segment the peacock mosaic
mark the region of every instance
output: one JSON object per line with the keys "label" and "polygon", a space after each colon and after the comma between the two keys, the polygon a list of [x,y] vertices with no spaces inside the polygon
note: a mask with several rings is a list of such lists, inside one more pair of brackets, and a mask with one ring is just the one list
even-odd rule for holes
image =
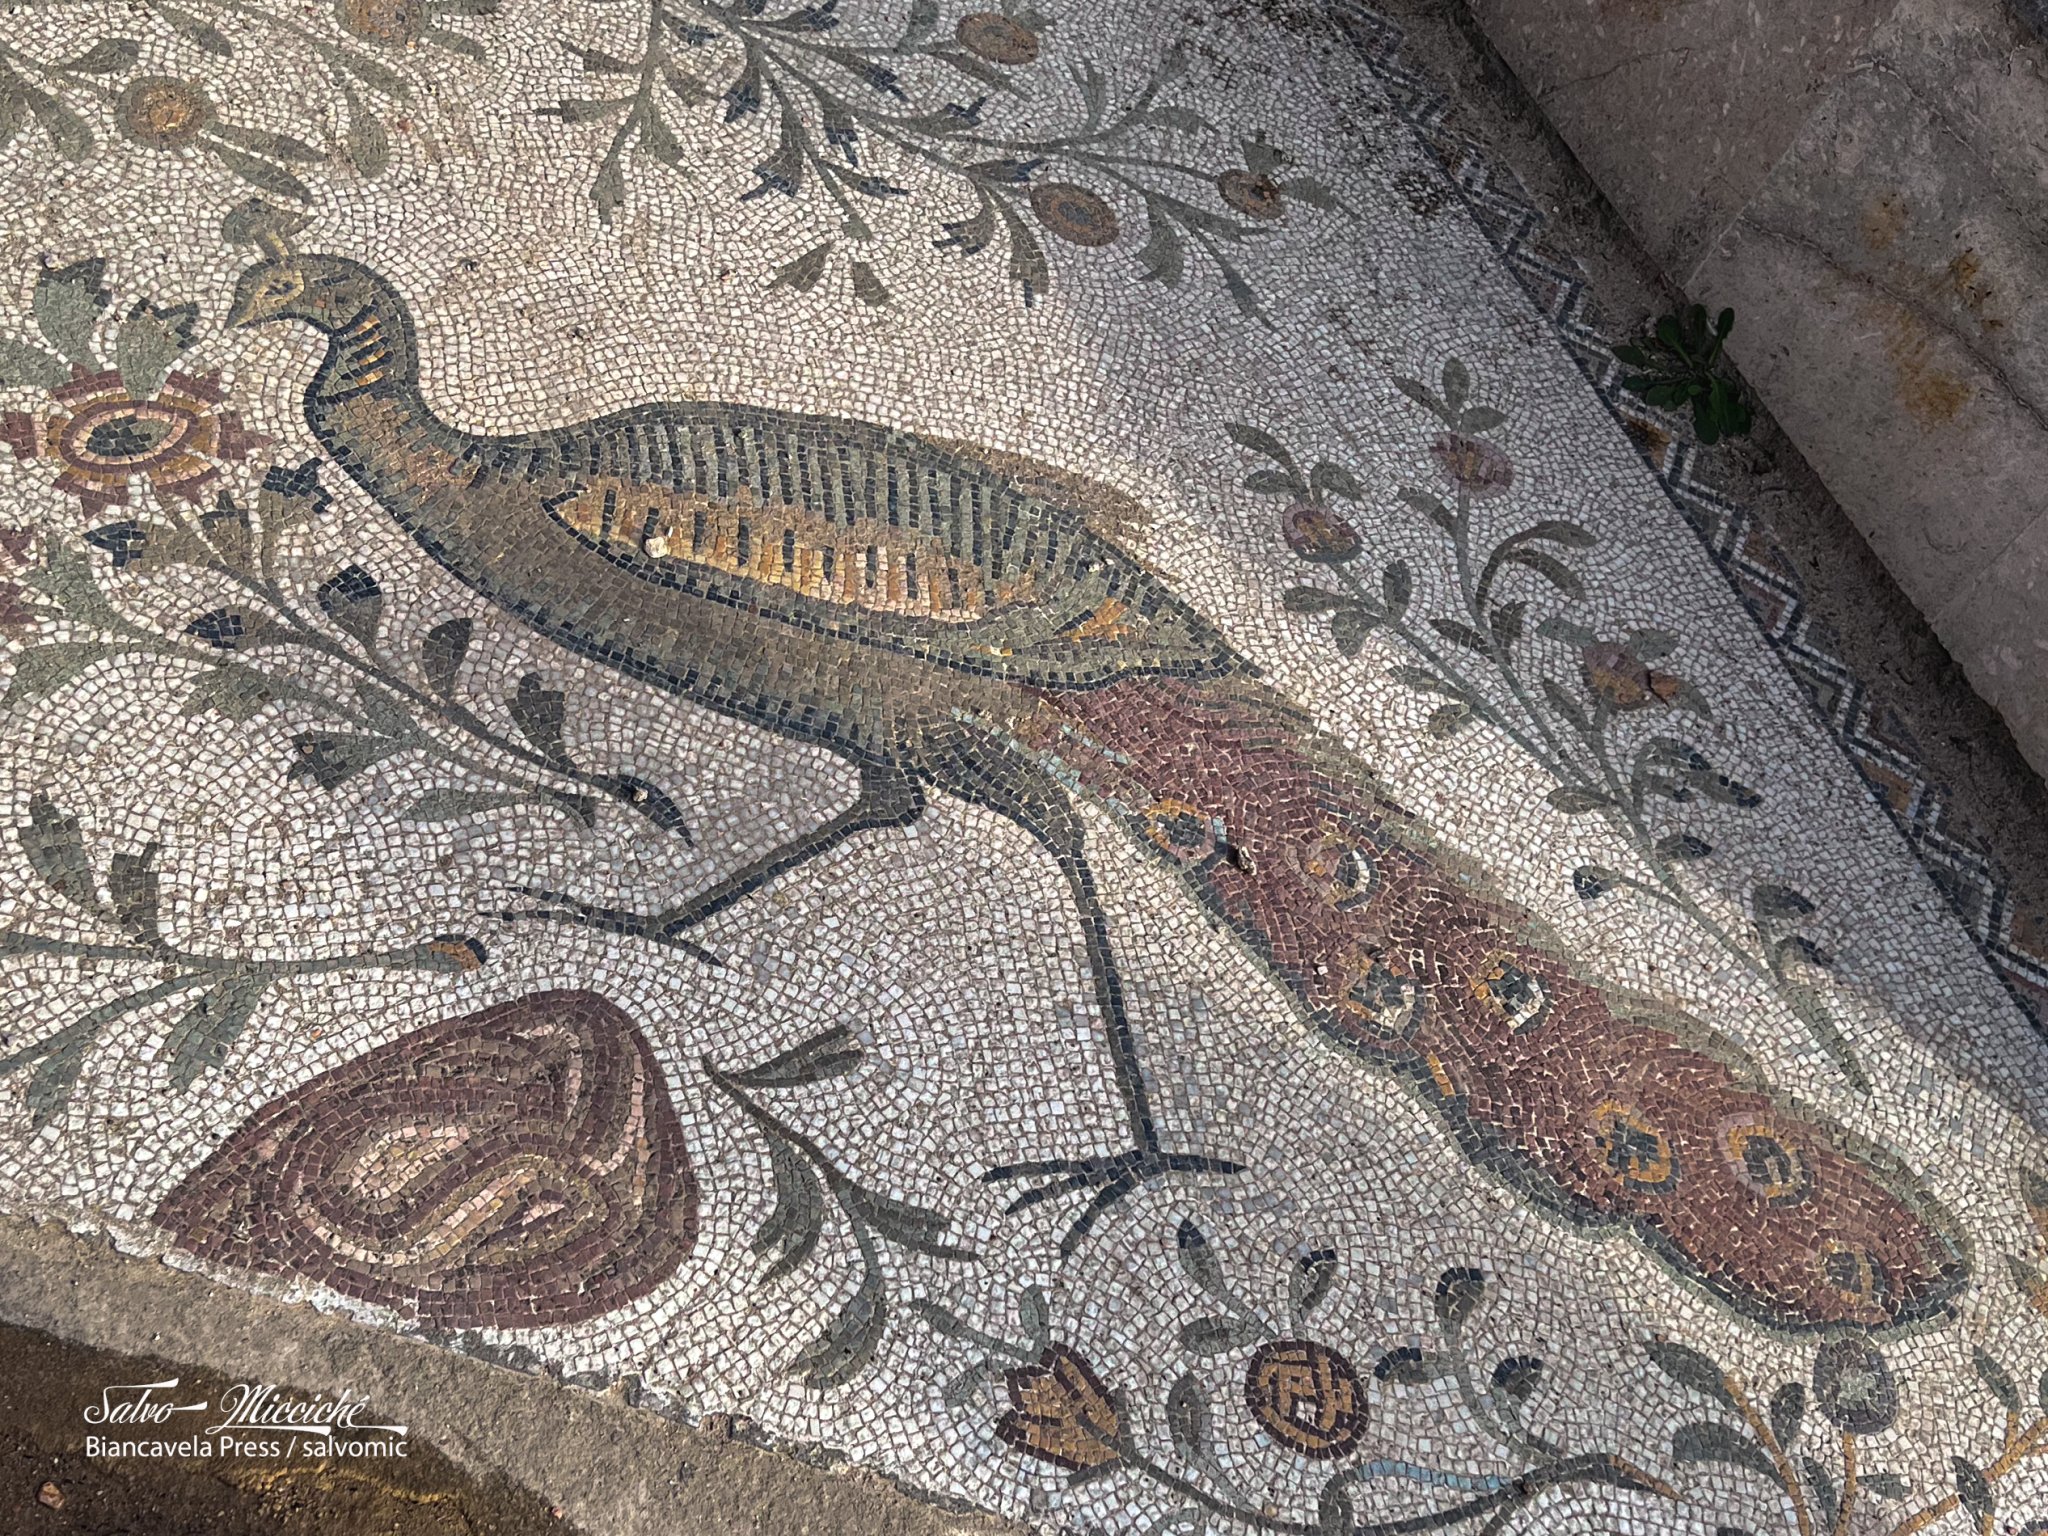
{"label": "peacock mosaic", "polygon": [[1075,1532],[1624,1532],[1899,1536],[2048,1530],[2048,1119],[2034,1034],[1615,425],[1327,19],[1162,7],[342,0],[330,8],[38,0],[0,23],[0,410],[1,1184],[9,1210],[54,1216],[215,1277],[631,1395],[651,1412],[741,1415],[776,1442],[825,1445],[934,1495]]}

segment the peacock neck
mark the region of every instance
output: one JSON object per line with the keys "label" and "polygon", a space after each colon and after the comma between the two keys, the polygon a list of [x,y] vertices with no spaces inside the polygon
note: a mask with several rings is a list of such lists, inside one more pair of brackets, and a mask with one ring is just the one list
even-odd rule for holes
{"label": "peacock neck", "polygon": [[430,416],[419,394],[417,348],[411,319],[401,298],[382,283],[364,279],[351,286],[337,312],[337,323],[328,332],[328,351],[308,391],[308,408],[316,416],[367,394],[402,401],[423,416]]}

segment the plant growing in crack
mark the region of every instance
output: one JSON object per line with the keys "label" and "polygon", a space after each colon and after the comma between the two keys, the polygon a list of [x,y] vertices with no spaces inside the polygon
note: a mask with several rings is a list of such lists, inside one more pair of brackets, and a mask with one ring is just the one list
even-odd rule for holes
{"label": "plant growing in crack", "polygon": [[1710,328],[1704,306],[1695,305],[1657,320],[1649,335],[1632,344],[1614,347],[1612,355],[1626,366],[1642,371],[1624,377],[1622,386],[1656,408],[1676,411],[1690,408],[1698,442],[1710,446],[1725,436],[1744,436],[1752,426],[1752,413],[1736,384],[1718,369],[1723,347],[1736,322],[1733,309],[1723,309]]}
{"label": "plant growing in crack", "polygon": [[[669,117],[678,107],[714,109],[728,127],[759,119],[774,123],[744,200],[819,189],[837,212],[840,238],[857,254],[875,245],[874,208],[916,196],[903,178],[917,171],[971,199],[965,215],[939,219],[934,248],[970,257],[1000,249],[1026,304],[1052,286],[1052,267],[1038,230],[1080,251],[1116,245],[1132,207],[1142,212],[1147,237],[1135,256],[1143,278],[1169,286],[1180,284],[1192,253],[1205,260],[1243,313],[1260,317],[1259,303],[1233,252],[1276,226],[1293,201],[1329,210],[1338,202],[1318,180],[1287,172],[1285,154],[1259,136],[1245,142],[1239,164],[1198,163],[1161,143],[1216,130],[1191,109],[1161,99],[1185,69],[1181,54],[1170,51],[1125,105],[1112,105],[1109,82],[1091,61],[1076,65],[1066,80],[1074,104],[1063,127],[1002,133],[988,122],[992,103],[1026,99],[1017,71],[1038,61],[1050,20],[1025,4],[969,13],[945,33],[936,0],[915,0],[901,33],[886,41],[844,38],[838,0],[819,0],[770,18],[764,0],[650,0],[637,59],[565,42],[590,77],[617,85],[605,95],[566,99],[543,111],[570,124],[614,124],[589,194],[606,223],[625,202],[632,154],[680,171],[689,157]],[[826,239],[781,267],[772,285],[807,292],[822,281],[839,241]],[[892,293],[864,253],[849,258],[850,291],[864,304],[888,305]]]}
{"label": "plant growing in crack", "polygon": [[160,896],[159,843],[113,854],[103,870],[95,865],[78,820],[39,791],[29,799],[29,821],[15,830],[20,851],[43,886],[101,931],[96,938],[50,937],[18,927],[0,928],[0,955],[134,964],[154,969],[157,979],[83,1011],[72,1023],[0,1057],[0,1076],[28,1069],[24,1095],[34,1125],[39,1129],[65,1110],[89,1053],[106,1029],[128,1016],[178,1007],[159,1051],[173,1089],[189,1089],[205,1071],[219,1071],[272,989],[279,981],[373,969],[451,973],[476,970],[487,959],[483,945],[463,935],[445,934],[399,949],[355,952],[323,958],[265,960],[198,953],[166,935]]}
{"label": "plant growing in crack", "polygon": [[[1471,402],[1471,371],[1455,357],[1444,364],[1439,388],[1403,377],[1395,385],[1444,424],[1428,450],[1452,497],[1404,486],[1400,500],[1440,533],[1451,561],[1446,612],[1420,613],[1414,571],[1404,558],[1376,564],[1356,526],[1335,504],[1364,496],[1356,476],[1339,464],[1319,460],[1304,473],[1294,454],[1272,433],[1246,423],[1226,426],[1234,442],[1271,462],[1247,474],[1246,489],[1286,499],[1279,530],[1292,554],[1326,573],[1330,582],[1293,585],[1281,597],[1286,611],[1322,620],[1338,653],[1355,657],[1375,631],[1393,639],[1417,659],[1391,668],[1395,680],[1441,701],[1428,717],[1427,732],[1444,740],[1478,723],[1507,736],[1555,782],[1547,802],[1565,815],[1599,815],[1632,847],[1640,863],[1633,872],[1588,863],[1572,872],[1573,889],[1589,903],[1622,889],[1681,913],[1782,1001],[1855,1089],[1868,1092],[1868,1079],[1819,990],[1803,973],[1831,965],[1830,954],[1799,927],[1817,908],[1800,890],[1774,881],[1757,882],[1748,890],[1748,934],[1739,934],[1701,904],[1692,875],[1716,850],[1701,826],[1673,823],[1674,808],[1754,809],[1762,795],[1717,767],[1702,749],[1668,727],[1644,730],[1640,722],[1684,714],[1711,721],[1712,709],[1694,684],[1661,666],[1679,643],[1669,631],[1640,627],[1612,635],[1542,606],[1588,597],[1572,557],[1599,542],[1593,531],[1564,518],[1540,518],[1496,538],[1475,517],[1482,504],[1505,498],[1516,482],[1513,460],[1488,434],[1506,422],[1502,411]],[[1570,686],[1552,669],[1560,651],[1571,661]]]}
{"label": "plant growing in crack", "polygon": [[[1181,1503],[1150,1528],[1196,1536],[1215,1528],[1244,1528],[1293,1536],[1378,1536],[1487,1519],[1489,1532],[1529,1500],[1555,1487],[1599,1484],[1676,1497],[1663,1482],[1616,1456],[1567,1456],[1521,1432],[1532,1449],[1518,1456],[1512,1476],[1470,1476],[1388,1459],[1360,1460],[1369,1417],[1368,1383],[1339,1351],[1308,1336],[1310,1323],[1327,1301],[1340,1271],[1334,1251],[1314,1248],[1293,1261],[1284,1331],[1230,1287],[1213,1247],[1194,1222],[1183,1220],[1174,1237],[1181,1271],[1220,1309],[1184,1326],[1181,1348],[1201,1362],[1250,1349],[1234,1400],[1263,1442],[1299,1466],[1302,1509],[1290,1516],[1272,1502],[1270,1478],[1258,1498],[1228,1469],[1218,1443],[1216,1409],[1199,1367],[1181,1372],[1162,1404],[1167,1446],[1158,1448],[1141,1429],[1142,1414],[1076,1347],[1054,1340],[1044,1295],[1031,1287],[1019,1298],[1023,1340],[992,1335],[927,1302],[917,1312],[937,1334],[973,1345],[983,1354],[946,1388],[948,1406],[964,1410],[999,1376],[1010,1406],[993,1426],[998,1439],[1026,1457],[1067,1471],[1071,1486],[1122,1473],[1151,1484]],[[1386,1479],[1407,1481],[1450,1492],[1457,1500],[1428,1513],[1360,1521],[1357,1489]],[[1506,1371],[1510,1399],[1535,1384],[1529,1365]],[[1455,1305],[1470,1310],[1484,1288],[1462,1281]]]}
{"label": "plant growing in crack", "polygon": [[847,1384],[868,1367],[881,1343],[889,1318],[888,1275],[881,1256],[882,1243],[948,1262],[973,1262],[976,1253],[946,1241],[951,1221],[939,1212],[876,1192],[844,1171],[815,1141],[763,1107],[754,1096],[758,1092],[800,1087],[854,1071],[863,1061],[863,1050],[849,1029],[835,1026],[754,1067],[727,1071],[703,1057],[702,1065],[713,1084],[751,1120],[768,1145],[776,1202],[752,1241],[752,1252],[769,1260],[757,1282],[765,1285],[787,1276],[811,1258],[822,1237],[829,1195],[855,1244],[861,1261],[860,1283],[824,1329],[792,1362],[789,1370],[811,1388],[821,1391]]}

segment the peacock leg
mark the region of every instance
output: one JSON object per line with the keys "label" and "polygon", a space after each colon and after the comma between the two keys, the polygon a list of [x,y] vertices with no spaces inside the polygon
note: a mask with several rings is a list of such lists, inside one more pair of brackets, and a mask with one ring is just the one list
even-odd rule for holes
{"label": "peacock leg", "polygon": [[1164,1152],[1151,1110],[1107,922],[1085,854],[1085,829],[1065,790],[1057,781],[1010,747],[962,724],[925,731],[914,750],[913,766],[938,790],[995,812],[1026,830],[1056,858],[1078,916],[1097,1006],[1108,1032],[1115,1082],[1126,1109],[1133,1145],[1128,1152],[1106,1157],[1035,1160],[992,1168],[982,1176],[989,1183],[1028,1178],[1047,1181],[1020,1194],[1008,1207],[1013,1213],[1063,1194],[1085,1189],[1095,1194],[1068,1230],[1061,1249],[1071,1253],[1102,1213],[1148,1180],[1170,1173],[1229,1174],[1242,1171],[1241,1165],[1201,1154]]}
{"label": "peacock leg", "polygon": [[754,859],[686,902],[650,914],[603,906],[539,888],[520,888],[518,894],[543,904],[535,908],[499,914],[506,920],[541,920],[601,928],[677,947],[712,965],[723,963],[683,935],[689,930],[787,872],[822,855],[860,832],[909,825],[923,813],[926,801],[915,779],[895,764],[864,761],[859,765],[860,787],[854,803],[821,825]]}

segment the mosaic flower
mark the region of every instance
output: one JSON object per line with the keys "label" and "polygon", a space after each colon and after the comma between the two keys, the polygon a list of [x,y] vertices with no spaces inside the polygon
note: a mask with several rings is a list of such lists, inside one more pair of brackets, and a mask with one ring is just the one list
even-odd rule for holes
{"label": "mosaic flower", "polygon": [[1007,66],[1018,66],[1031,63],[1039,56],[1041,45],[1037,32],[1012,18],[995,12],[976,12],[963,17],[956,26],[955,36],[960,45],[976,56],[990,63]]}
{"label": "mosaic flower", "polygon": [[1581,676],[1589,693],[1613,709],[1624,712],[1642,709],[1654,703],[1670,703],[1686,690],[1682,678],[1651,668],[1632,651],[1622,645],[1602,641],[1583,646],[1579,653]]}
{"label": "mosaic flower", "polygon": [[1120,228],[1115,211],[1102,197],[1087,188],[1068,182],[1049,182],[1035,186],[1030,195],[1030,206],[1041,224],[1056,236],[1078,246],[1094,247],[1107,246],[1119,236]]}
{"label": "mosaic flower", "polygon": [[41,410],[0,412],[0,438],[20,461],[46,458],[62,466],[54,484],[90,513],[129,502],[131,483],[143,478],[160,495],[191,501],[219,476],[221,462],[241,459],[269,439],[247,432],[236,412],[219,408],[225,398],[217,375],[174,371],[175,360],[193,342],[197,305],[160,306],[138,301],[121,320],[112,347],[119,366],[107,368],[100,363],[98,330],[111,296],[105,285],[105,261],[96,258],[45,271],[36,285],[33,310],[49,350],[10,341],[0,353],[0,385],[40,388],[49,404]]}
{"label": "mosaic flower", "polygon": [[1087,1361],[1068,1346],[1055,1343],[1046,1347],[1035,1364],[1010,1369],[1003,1378],[1013,1407],[995,1426],[1000,1439],[1025,1454],[1071,1471],[1090,1471],[1120,1461],[1121,1420],[1114,1400]]}
{"label": "mosaic flower", "polygon": [[1247,1368],[1243,1389],[1246,1406],[1262,1428],[1280,1444],[1312,1460],[1332,1459],[1349,1453],[1363,1436],[1367,1420],[1364,1387],[1352,1365],[1337,1351],[1316,1342],[1287,1339],[1268,1342],[1255,1353]]}
{"label": "mosaic flower", "polygon": [[391,48],[410,49],[425,41],[471,57],[482,57],[482,48],[473,40],[438,25],[447,18],[497,15],[497,0],[335,0],[335,17],[342,30],[359,40]]}
{"label": "mosaic flower", "polygon": [[217,113],[202,87],[192,82],[164,75],[141,75],[130,81],[115,102],[115,120],[122,134],[134,142],[159,150],[184,149],[215,123]]}
{"label": "mosaic flower", "polygon": [[1341,564],[1355,558],[1363,547],[1360,535],[1351,523],[1325,505],[1311,500],[1301,500],[1291,505],[1282,516],[1282,532],[1288,547],[1301,559],[1319,563]]}
{"label": "mosaic flower", "polygon": [[1894,1422],[1899,1408],[1895,1380],[1882,1354],[1862,1336],[1849,1336],[1829,1341],[1820,1348],[1813,1366],[1813,1389],[1815,1402],[1828,1420],[1843,1430],[1861,1434],[1878,1433]]}
{"label": "mosaic flower", "polygon": [[215,374],[170,373],[163,388],[149,398],[136,399],[118,371],[80,372],[72,381],[49,392],[54,408],[39,421],[27,413],[11,411],[0,418],[0,435],[21,461],[44,456],[62,465],[54,485],[60,491],[77,499],[88,514],[129,502],[132,481],[143,478],[157,494],[192,501],[219,478],[221,462],[241,460],[270,439],[246,430],[237,412],[219,409],[225,397]]}
{"label": "mosaic flower", "polygon": [[1490,442],[1458,432],[1439,435],[1432,443],[1429,452],[1447,481],[1472,500],[1486,500],[1504,495],[1512,487],[1514,475],[1512,462],[1503,450]]}
{"label": "mosaic flower", "polygon": [[1246,216],[1264,220],[1280,219],[1285,210],[1284,194],[1279,184],[1269,175],[1257,174],[1245,169],[1231,169],[1217,178],[1218,194],[1226,204]]}

